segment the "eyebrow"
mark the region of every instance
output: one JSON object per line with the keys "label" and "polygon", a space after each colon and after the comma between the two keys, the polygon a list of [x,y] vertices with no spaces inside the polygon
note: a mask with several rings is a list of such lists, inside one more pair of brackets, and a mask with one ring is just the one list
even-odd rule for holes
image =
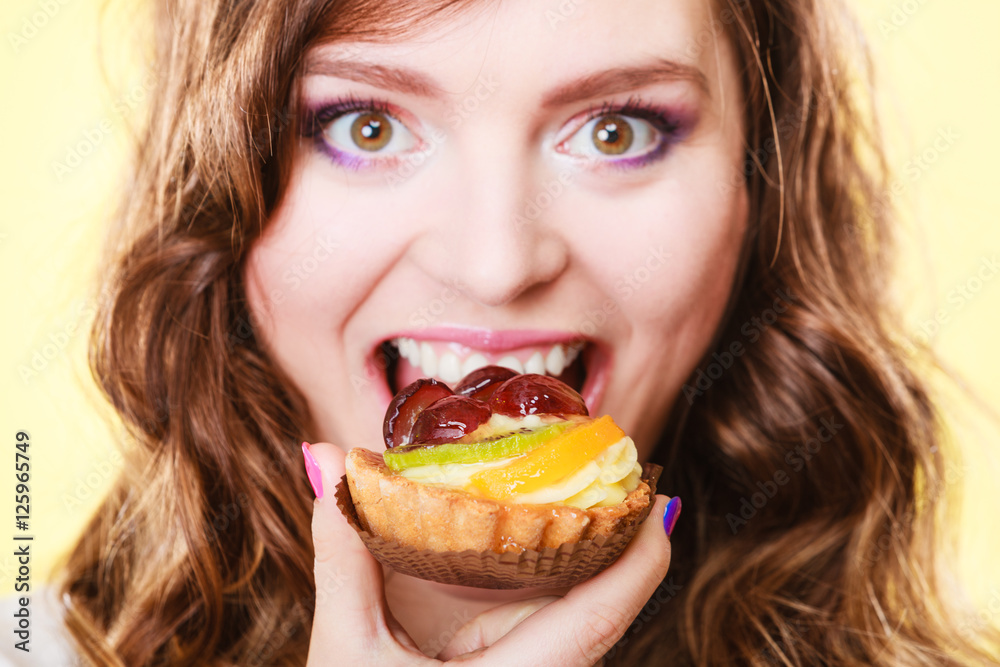
{"label": "eyebrow", "polygon": [[442,97],[443,89],[427,76],[410,68],[385,66],[371,63],[337,59],[311,59],[306,63],[305,75],[320,75],[346,79],[375,86],[384,89],[411,95],[436,98]]}
{"label": "eyebrow", "polygon": [[[707,78],[703,72],[695,66],[661,58],[642,65],[617,67],[585,75],[562,84],[543,97],[542,108],[550,109],[601,96],[626,92],[659,83],[686,81],[696,84],[705,94],[711,96]],[[307,61],[305,75],[321,75],[346,79],[401,93],[430,98],[441,98],[446,90],[429,77],[411,68],[400,66],[391,66],[341,59],[316,58]]]}
{"label": "eyebrow", "polygon": [[638,66],[619,67],[589,74],[561,85],[543,98],[542,107],[547,108],[565,106],[582,100],[634,90],[653,84],[677,81],[688,81],[696,84],[706,95],[710,95],[708,80],[702,71],[695,66],[665,59],[657,59],[650,63]]}

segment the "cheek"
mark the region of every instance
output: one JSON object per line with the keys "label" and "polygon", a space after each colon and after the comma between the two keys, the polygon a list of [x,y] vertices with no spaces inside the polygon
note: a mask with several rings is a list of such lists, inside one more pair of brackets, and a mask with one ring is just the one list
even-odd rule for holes
{"label": "cheek", "polygon": [[272,216],[263,236],[254,243],[249,252],[243,271],[249,305],[255,328],[277,362],[307,395],[317,382],[315,375],[329,372],[343,363],[341,346],[336,344],[343,323],[356,299],[352,282],[349,241],[334,209],[321,199],[323,190],[310,185],[300,174],[297,182],[293,182],[281,205]]}
{"label": "cheek", "polygon": [[[731,188],[724,193],[717,185],[717,171],[707,170],[703,176],[665,182],[639,196],[623,197],[621,201],[600,206],[592,202],[580,206],[576,220],[588,228],[576,236],[583,245],[578,255],[586,257],[592,273],[599,276],[605,291],[613,297],[628,317],[622,319],[632,326],[655,325],[660,332],[676,330],[679,323],[720,312],[729,294],[747,223],[747,197],[745,188]],[[606,220],[618,220],[618,224],[608,224]]]}
{"label": "cheek", "polygon": [[[381,234],[372,217],[353,211],[350,194],[335,184],[327,183],[316,173],[322,170],[307,168],[300,161],[298,171],[280,207],[275,211],[263,236],[251,248],[244,273],[252,312],[263,326],[268,338],[302,336],[315,329],[336,330],[370,288],[371,276],[379,271],[380,258],[391,249],[391,236]],[[366,224],[351,224],[352,220],[364,220]]]}
{"label": "cheek", "polygon": [[[244,273],[251,311],[268,338],[281,334],[288,330],[302,330],[306,318],[309,314],[318,315],[317,308],[321,303],[336,306],[338,300],[331,301],[332,286],[342,282],[337,279],[340,249],[340,244],[330,229],[297,221],[291,222],[278,216],[264,236],[253,245],[248,256]],[[324,317],[328,314],[335,319],[337,313],[324,308]]]}
{"label": "cheek", "polygon": [[728,197],[719,196],[714,184],[709,189],[689,190],[684,198],[678,201],[676,211],[678,218],[666,225],[668,237],[674,251],[670,262],[643,300],[643,305],[654,318],[679,317],[685,313],[688,320],[706,320],[703,335],[712,332],[733,287],[733,280],[747,226],[747,196],[744,188],[735,189]]}
{"label": "cheek", "polygon": [[632,249],[630,261],[617,264],[613,283],[606,283],[605,290],[614,289],[621,316],[610,320],[607,336],[616,343],[616,372],[605,409],[623,420],[644,458],[648,457],[680,388],[713,340],[730,295],[747,225],[748,206],[745,188],[738,188],[721,197],[713,179],[699,183],[689,183],[663,190],[643,207],[630,207],[632,229],[621,235],[644,239],[643,245]]}

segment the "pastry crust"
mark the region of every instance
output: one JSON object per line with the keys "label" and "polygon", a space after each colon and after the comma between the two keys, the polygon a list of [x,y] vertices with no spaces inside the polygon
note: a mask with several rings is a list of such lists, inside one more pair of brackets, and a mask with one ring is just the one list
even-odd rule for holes
{"label": "pastry crust", "polygon": [[489,550],[500,553],[556,548],[565,543],[612,536],[638,517],[651,501],[650,488],[644,481],[618,505],[583,510],[569,506],[512,504],[476,497],[463,491],[420,483],[392,473],[385,464],[381,454],[355,447],[347,456],[346,471],[350,492],[360,521],[364,529],[389,541],[416,548],[437,551]]}

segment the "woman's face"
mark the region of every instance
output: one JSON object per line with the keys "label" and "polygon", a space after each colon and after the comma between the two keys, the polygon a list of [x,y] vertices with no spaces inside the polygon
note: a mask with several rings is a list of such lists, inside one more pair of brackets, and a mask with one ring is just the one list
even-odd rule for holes
{"label": "woman's face", "polygon": [[742,103],[733,52],[722,37],[713,41],[709,3],[701,0],[635,0],[626,6],[611,0],[541,4],[515,0],[475,9],[392,43],[337,43],[308,51],[301,85],[302,129],[289,187],[266,232],[251,250],[244,275],[256,328],[275,359],[307,398],[318,437],[345,447],[382,448],[381,421],[394,390],[423,375],[452,383],[475,367],[495,362],[529,372],[563,373],[581,389],[593,415],[609,413],[636,441],[641,455],[647,457],[684,382],[711,341],[731,289],[748,213],[745,189],[731,185],[743,155]]}

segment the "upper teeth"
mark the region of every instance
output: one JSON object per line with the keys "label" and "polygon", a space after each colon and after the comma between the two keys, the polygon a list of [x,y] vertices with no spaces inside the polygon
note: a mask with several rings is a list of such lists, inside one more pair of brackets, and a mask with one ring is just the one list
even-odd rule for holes
{"label": "upper teeth", "polygon": [[533,373],[559,376],[577,357],[583,347],[584,343],[564,344],[556,344],[529,352],[522,352],[520,356],[516,354],[506,354],[492,361],[483,353],[469,350],[463,355],[451,349],[438,353],[430,342],[401,337],[392,340],[400,355],[412,365],[419,368],[426,377],[435,377],[447,383],[454,383],[475,370],[490,365],[497,365],[509,368],[518,373]]}

